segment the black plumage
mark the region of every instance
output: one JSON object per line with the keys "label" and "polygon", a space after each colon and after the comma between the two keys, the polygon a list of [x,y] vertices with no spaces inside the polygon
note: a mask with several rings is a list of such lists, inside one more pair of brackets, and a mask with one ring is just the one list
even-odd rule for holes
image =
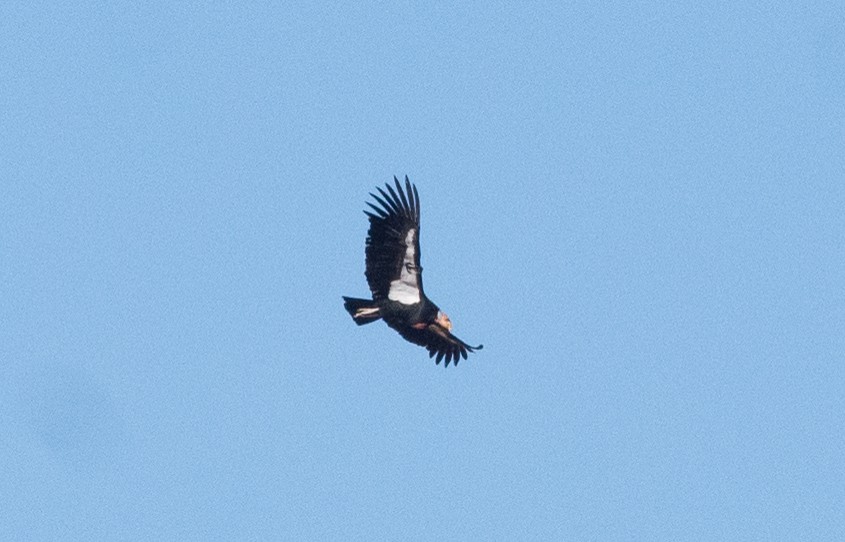
{"label": "black plumage", "polygon": [[425,347],[438,364],[445,359],[446,366],[467,358],[467,354],[483,347],[467,345],[451,333],[452,324],[447,315],[426,297],[423,290],[419,242],[420,220],[420,207],[418,191],[405,176],[404,190],[398,179],[394,177],[395,188],[389,184],[385,185],[386,190],[377,187],[378,194],[370,193],[375,202],[366,202],[370,209],[363,212],[368,216],[370,225],[366,242],[366,278],[372,294],[372,300],[343,297],[346,309],[359,326],[382,319],[408,341]]}

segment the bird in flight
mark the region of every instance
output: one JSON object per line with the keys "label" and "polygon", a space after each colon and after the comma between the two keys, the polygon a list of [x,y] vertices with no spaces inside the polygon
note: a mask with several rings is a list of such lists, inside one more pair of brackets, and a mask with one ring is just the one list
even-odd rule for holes
{"label": "bird in flight", "polygon": [[426,297],[423,290],[419,240],[420,222],[420,205],[417,189],[405,176],[405,190],[394,175],[395,189],[387,182],[386,191],[377,186],[380,195],[370,194],[376,203],[366,202],[372,210],[365,210],[370,225],[366,242],[366,277],[373,299],[343,298],[345,308],[359,326],[382,319],[408,341],[426,348],[438,365],[444,358],[446,367],[452,361],[456,366],[460,358],[467,359],[467,353],[482,349],[484,345],[470,346],[452,334],[452,324],[448,316]]}

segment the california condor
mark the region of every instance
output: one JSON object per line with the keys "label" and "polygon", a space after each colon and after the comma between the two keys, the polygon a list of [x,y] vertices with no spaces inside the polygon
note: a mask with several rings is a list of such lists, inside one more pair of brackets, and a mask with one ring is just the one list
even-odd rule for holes
{"label": "california condor", "polygon": [[381,318],[408,341],[425,347],[438,365],[445,357],[445,365],[467,358],[466,354],[484,346],[470,346],[451,334],[452,325],[448,316],[426,297],[423,290],[419,240],[420,222],[420,207],[418,191],[405,176],[405,191],[395,176],[395,189],[388,183],[385,190],[377,188],[380,195],[370,194],[379,205],[367,202],[372,211],[365,210],[370,225],[366,242],[366,278],[372,294],[372,300],[344,297],[344,306],[357,325],[368,324]]}

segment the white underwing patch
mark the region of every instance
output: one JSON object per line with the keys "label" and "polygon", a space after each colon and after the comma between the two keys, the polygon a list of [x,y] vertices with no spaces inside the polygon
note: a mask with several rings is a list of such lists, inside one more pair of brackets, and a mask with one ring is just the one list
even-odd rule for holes
{"label": "white underwing patch", "polygon": [[419,303],[421,299],[420,295],[418,279],[418,271],[415,266],[415,238],[416,230],[412,228],[407,233],[404,241],[405,247],[405,251],[399,277],[398,279],[391,281],[388,295],[388,299],[404,304],[409,305]]}

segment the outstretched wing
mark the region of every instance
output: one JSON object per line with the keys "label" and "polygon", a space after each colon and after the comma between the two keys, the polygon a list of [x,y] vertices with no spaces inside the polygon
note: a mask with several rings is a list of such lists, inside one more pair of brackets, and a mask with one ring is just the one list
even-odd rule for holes
{"label": "outstretched wing", "polygon": [[366,269],[365,274],[374,300],[378,301],[387,299],[407,305],[419,303],[423,297],[423,292],[420,261],[419,232],[420,205],[416,188],[405,176],[405,191],[395,176],[395,189],[386,183],[387,192],[378,187],[379,195],[371,193],[378,205],[367,202],[372,211],[364,211],[369,218],[370,225],[366,242]]}
{"label": "outstretched wing", "polygon": [[430,357],[436,356],[435,361],[438,365],[445,357],[446,367],[451,361],[456,365],[461,358],[467,359],[467,354],[482,349],[484,345],[472,346],[465,343],[443,327],[435,322],[422,329],[404,326],[400,328],[395,328],[406,340],[425,347],[429,352]]}

